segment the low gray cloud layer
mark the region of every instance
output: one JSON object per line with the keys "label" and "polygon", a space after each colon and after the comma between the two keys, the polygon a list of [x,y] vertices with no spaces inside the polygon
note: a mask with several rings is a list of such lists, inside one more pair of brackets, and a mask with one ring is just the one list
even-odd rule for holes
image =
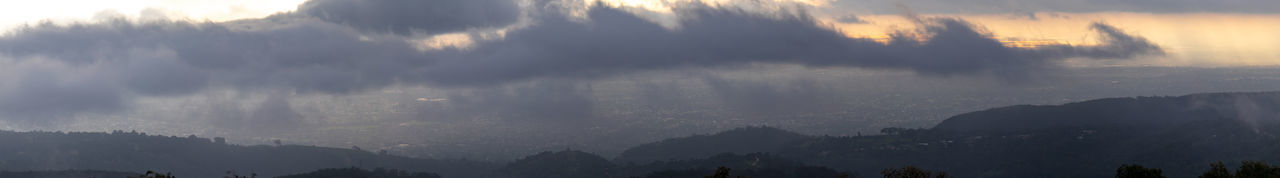
{"label": "low gray cloud layer", "polygon": [[121,90],[111,87],[110,81],[101,81],[85,78],[66,78],[47,68],[43,68],[35,70],[24,71],[15,76],[7,76],[3,79],[7,80],[8,86],[0,90],[0,113],[5,114],[7,118],[29,121],[36,121],[53,117],[66,116],[80,112],[114,112],[125,108],[124,102],[125,98],[120,95]]}
{"label": "low gray cloud layer", "polygon": [[842,23],[849,23],[860,24],[869,23],[856,15],[845,15],[843,16],[836,17],[836,20]]}
{"label": "low gray cloud layer", "polygon": [[401,73],[432,63],[425,55],[403,40],[377,36],[363,36],[344,27],[333,24],[308,21],[282,25],[265,30],[238,31],[221,24],[201,24],[182,22],[145,22],[137,24],[125,21],[111,21],[98,24],[81,24],[66,26],[44,25],[23,29],[0,40],[0,49],[20,61],[50,58],[75,68],[101,67],[105,73],[120,73],[125,87],[144,95],[167,95],[193,92],[210,83],[253,89],[263,87],[285,87],[308,91],[343,93],[392,84]]}
{"label": "low gray cloud layer", "polygon": [[363,1],[341,0],[311,0],[299,6],[296,13],[291,15],[301,15],[317,18],[329,22],[347,25],[364,31],[390,33],[406,35],[416,32],[431,34],[464,30],[468,28],[491,27],[503,26],[515,22],[520,13],[516,2],[512,0],[388,0]]}
{"label": "low gray cloud layer", "polygon": [[[247,90],[278,90],[342,94],[395,85],[484,86],[541,78],[584,79],[661,69],[739,66],[754,63],[797,64],[814,67],[856,67],[906,70],[929,76],[989,75],[1011,81],[1028,80],[1042,71],[1058,67],[1057,62],[1069,58],[1122,59],[1145,54],[1160,54],[1158,46],[1104,24],[1093,25],[1106,39],[1100,46],[1076,46],[1062,45],[1031,49],[1007,47],[961,19],[939,18],[919,20],[924,27],[917,32],[898,33],[888,44],[869,39],[849,38],[810,17],[802,9],[785,12],[748,12],[740,9],[697,6],[679,10],[679,29],[668,29],[620,9],[593,7],[584,23],[556,13],[544,13],[534,18],[534,25],[511,30],[501,39],[478,41],[474,49],[421,51],[402,34],[418,30],[434,33],[509,23],[511,15],[520,13],[507,1],[398,1],[356,2],[317,0],[302,4],[297,14],[284,14],[265,19],[222,23],[203,23],[160,21],[138,22],[120,20],[68,25],[42,24],[24,28],[0,37],[0,52],[14,63],[46,63],[56,66],[48,71],[1,77],[10,83],[0,90],[0,112],[29,114],[69,113],[125,109],[131,96],[182,96],[214,87]],[[503,102],[504,94],[480,95],[474,104]],[[591,105],[589,100],[564,99],[566,104]],[[426,11],[410,11],[417,6],[426,7]],[[497,9],[475,10],[494,5]],[[537,103],[524,108],[536,109]]]}
{"label": "low gray cloud layer", "polygon": [[[191,94],[212,87],[221,87],[254,90],[285,88],[303,92],[346,93],[395,84],[398,79],[431,62],[424,54],[403,40],[377,36],[364,36],[343,26],[313,21],[302,21],[261,30],[232,30],[225,24],[174,22],[132,22],[116,20],[94,24],[56,25],[42,25],[21,29],[0,39],[0,52],[12,58],[14,63],[38,63],[49,68],[38,74],[4,76],[3,81],[26,81],[15,76],[39,77],[30,82],[21,82],[4,87],[5,102],[16,103],[3,106],[0,110],[8,114],[42,115],[125,108],[131,95],[152,96],[179,96]],[[34,91],[26,91],[32,87],[44,87]],[[42,107],[35,111],[24,107]],[[84,87],[78,83],[92,81]],[[46,103],[38,106],[29,103]]]}

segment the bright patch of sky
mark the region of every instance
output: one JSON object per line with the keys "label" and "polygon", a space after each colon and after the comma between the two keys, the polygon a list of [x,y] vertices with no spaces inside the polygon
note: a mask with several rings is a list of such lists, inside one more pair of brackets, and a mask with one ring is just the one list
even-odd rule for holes
{"label": "bright patch of sky", "polygon": [[158,15],[171,19],[184,19],[218,21],[225,21],[249,18],[258,18],[281,12],[291,11],[306,0],[33,0],[31,1],[6,1],[4,6],[0,6],[0,29],[8,30],[20,25],[35,23],[46,20],[57,22],[92,20],[95,16],[116,14],[132,18],[154,18]]}

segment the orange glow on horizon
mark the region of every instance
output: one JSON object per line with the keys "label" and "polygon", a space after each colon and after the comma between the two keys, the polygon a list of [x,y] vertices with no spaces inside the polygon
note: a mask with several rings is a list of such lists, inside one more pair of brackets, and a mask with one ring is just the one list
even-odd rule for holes
{"label": "orange glow on horizon", "polygon": [[[1097,33],[1088,27],[1095,22],[1107,23],[1134,35],[1143,37],[1165,49],[1167,55],[1141,59],[1136,65],[1179,66],[1271,66],[1280,65],[1280,34],[1275,32],[1280,31],[1280,15],[1254,14],[1224,14],[1202,13],[1180,14],[1114,13],[1038,13],[1035,19],[1004,14],[988,15],[958,15],[934,14],[922,15],[928,17],[952,17],[967,20],[1010,47],[1033,47],[1058,44],[1093,45],[1098,44]],[[899,15],[858,15],[868,23],[857,24],[839,23],[832,19],[824,20],[850,37],[868,38],[887,42],[889,34],[896,30],[908,30],[916,28],[911,21]]]}

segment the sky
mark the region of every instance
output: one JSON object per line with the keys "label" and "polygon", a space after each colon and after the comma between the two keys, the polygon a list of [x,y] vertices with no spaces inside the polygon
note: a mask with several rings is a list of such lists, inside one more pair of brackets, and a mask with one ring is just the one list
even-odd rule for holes
{"label": "sky", "polygon": [[1275,71],[1280,58],[1280,14],[1277,1],[1009,0],[480,0],[387,1],[317,0],[55,0],[8,2],[0,10],[0,129],[91,131],[132,130],[161,134],[228,137],[232,143],[257,144],[279,139],[296,144],[383,149],[406,156],[500,160],[551,149],[576,148],[608,155],[639,143],[751,125],[771,125],[808,134],[852,135],[888,127],[928,127],[954,114],[1016,104],[1056,104],[1106,97],[1180,95],[1189,93],[1276,90],[1280,76]]}

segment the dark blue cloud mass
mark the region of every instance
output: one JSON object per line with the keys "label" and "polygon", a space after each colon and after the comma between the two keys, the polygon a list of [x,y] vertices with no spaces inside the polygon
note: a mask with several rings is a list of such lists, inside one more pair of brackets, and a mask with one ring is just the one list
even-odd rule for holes
{"label": "dark blue cloud mass", "polygon": [[[507,0],[468,1],[353,1],[315,0],[302,4],[297,12],[258,19],[222,23],[171,21],[136,21],[120,20],[66,25],[42,24],[22,28],[0,37],[0,53],[14,63],[47,63],[64,66],[58,70],[84,70],[89,72],[48,71],[32,81],[11,75],[0,77],[6,84],[0,84],[0,112],[10,115],[107,111],[126,107],[131,96],[180,96],[212,88],[308,92],[343,94],[396,85],[483,86],[541,78],[586,79],[662,69],[740,66],[755,63],[795,64],[813,67],[847,67],[909,70],[926,76],[987,75],[1011,81],[1030,80],[1066,58],[1121,59],[1162,52],[1158,46],[1102,23],[1092,27],[1105,37],[1101,46],[1060,45],[1037,48],[1010,48],[961,19],[931,18],[920,20],[922,30],[895,34],[893,40],[883,44],[873,39],[851,38],[817,21],[800,8],[778,12],[754,12],[728,7],[687,6],[676,13],[680,18],[677,29],[669,29],[621,9],[599,6],[591,7],[584,22],[557,12],[536,13],[530,26],[511,29],[503,38],[478,40],[472,49],[420,50],[406,34],[460,32],[468,29],[507,26],[521,12]],[[8,103],[42,102],[41,109],[25,109],[34,106]],[[534,4],[538,11],[551,11]]]}

